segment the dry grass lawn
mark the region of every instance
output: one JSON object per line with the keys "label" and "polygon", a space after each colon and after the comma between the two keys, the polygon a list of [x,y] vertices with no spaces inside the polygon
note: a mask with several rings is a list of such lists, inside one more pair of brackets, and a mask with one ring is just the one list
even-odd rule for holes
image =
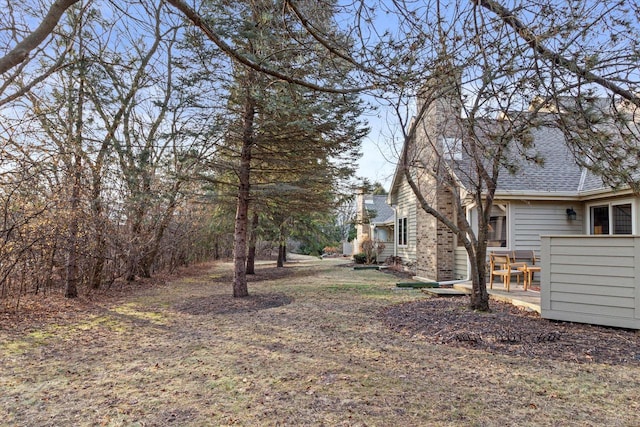
{"label": "dry grass lawn", "polygon": [[[640,366],[632,365],[579,364],[571,361],[536,359],[435,344],[419,337],[390,331],[380,313],[390,306],[427,297],[418,291],[395,289],[395,277],[373,270],[358,271],[338,266],[339,261],[308,259],[290,263],[284,270],[261,264],[249,287],[251,298],[240,300],[231,299],[230,265],[219,263],[168,283],[98,303],[85,300],[69,304],[67,311],[37,321],[23,312],[18,319],[5,316],[0,328],[0,425],[35,426],[200,426],[217,425],[436,426],[640,426]],[[50,295],[51,304],[61,300]]]}

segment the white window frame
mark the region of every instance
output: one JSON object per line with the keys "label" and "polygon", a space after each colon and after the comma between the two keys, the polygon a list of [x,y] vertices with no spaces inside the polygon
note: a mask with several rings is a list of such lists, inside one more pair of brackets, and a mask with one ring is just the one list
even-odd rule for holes
{"label": "white window frame", "polygon": [[[498,251],[510,251],[512,244],[511,240],[512,230],[511,228],[512,224],[512,217],[513,215],[511,203],[504,201],[494,203],[494,206],[503,206],[505,209],[506,219],[505,223],[506,231],[506,247],[496,246],[487,246],[487,252]],[[473,232],[477,235],[479,222],[477,204],[474,203],[467,206],[467,219],[471,225]]]}
{"label": "white window frame", "polygon": [[[405,214],[405,216],[399,216],[397,219],[397,237],[398,247],[407,247],[409,239],[408,224],[408,218]],[[404,239],[401,238],[404,237]]]}
{"label": "white window frame", "polygon": [[511,218],[511,210],[509,202],[503,202],[501,203],[494,203],[494,207],[498,208],[503,206],[505,214],[505,225],[504,223],[505,231],[505,246],[487,246],[487,251],[508,251],[510,247],[511,221],[510,216]]}
{"label": "white window frame", "polygon": [[599,207],[608,207],[609,229],[609,233],[604,235],[617,235],[613,233],[614,225],[612,220],[613,216],[613,207],[621,205],[631,205],[631,220],[632,230],[631,235],[637,235],[636,206],[635,199],[629,198],[628,199],[610,200],[606,201],[594,202],[587,204],[586,208],[587,228],[587,235],[595,235],[593,232],[593,227],[591,213],[592,208]]}

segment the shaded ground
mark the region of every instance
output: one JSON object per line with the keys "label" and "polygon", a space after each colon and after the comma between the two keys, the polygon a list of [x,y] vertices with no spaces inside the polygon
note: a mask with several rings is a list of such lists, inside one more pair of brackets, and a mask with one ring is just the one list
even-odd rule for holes
{"label": "shaded ground", "polygon": [[251,295],[245,298],[234,298],[231,296],[217,296],[189,301],[175,306],[176,309],[182,312],[194,315],[245,313],[273,308],[285,305],[291,303],[292,299],[284,294],[264,294],[262,295]]}
{"label": "shaded ground", "polygon": [[[638,334],[630,331],[548,322],[514,308],[495,303],[493,314],[472,313],[465,308],[466,299],[431,299],[419,291],[395,289],[396,277],[376,271],[359,271],[339,267],[339,260],[305,259],[290,263],[284,270],[261,264],[249,284],[250,298],[231,299],[230,264],[211,264],[159,283],[141,283],[68,301],[56,294],[22,301],[23,310],[0,312],[0,426],[104,426],[299,425],[338,426],[399,425],[406,426],[515,425],[548,426],[640,426],[640,367],[637,361]],[[606,352],[603,345],[618,351]]]}
{"label": "shaded ground", "polygon": [[489,352],[553,360],[558,360],[585,363],[629,364],[640,365],[640,333],[635,331],[574,323],[548,321],[540,318],[538,313],[524,310],[509,304],[500,302],[491,302],[492,313],[479,313],[467,308],[468,297],[457,297],[453,298],[434,298],[398,305],[384,310],[382,315],[386,324],[394,330],[420,338],[432,343],[483,350]]}
{"label": "shaded ground", "polygon": [[[440,298],[435,297],[397,305],[383,309],[380,315],[386,325],[394,331],[420,338],[432,343],[487,351],[487,352],[581,363],[630,364],[640,365],[640,332],[629,330],[576,323],[543,320],[538,313],[522,309],[506,303],[491,301],[491,313],[481,313],[468,309],[468,297]],[[292,299],[284,294],[265,294],[241,299],[216,296],[186,303],[176,307],[182,311],[195,315],[220,314],[268,309],[291,303]],[[250,283],[281,278],[291,272],[284,269],[271,269],[249,278]],[[400,279],[412,277],[406,273],[387,268],[384,273]],[[352,264],[346,264],[341,268],[352,268]]]}

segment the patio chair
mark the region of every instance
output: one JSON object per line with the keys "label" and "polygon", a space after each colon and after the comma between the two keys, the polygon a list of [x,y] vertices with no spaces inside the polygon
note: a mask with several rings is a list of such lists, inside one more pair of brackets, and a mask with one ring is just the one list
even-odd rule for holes
{"label": "patio chair", "polygon": [[490,257],[490,289],[492,289],[494,276],[498,276],[502,277],[502,280],[508,293],[510,290],[511,275],[516,275],[518,286],[520,282],[520,278],[524,273],[513,266],[509,255],[504,255],[492,253]]}
{"label": "patio chair", "polygon": [[512,250],[512,259],[511,268],[523,271],[524,275],[524,289],[526,290],[531,284],[535,272],[540,272],[539,265],[535,265],[537,259],[539,264],[539,260],[533,250]]}
{"label": "patio chair", "polygon": [[512,264],[518,263],[522,263],[528,265],[536,265],[536,256],[534,250],[513,250],[512,253]]}

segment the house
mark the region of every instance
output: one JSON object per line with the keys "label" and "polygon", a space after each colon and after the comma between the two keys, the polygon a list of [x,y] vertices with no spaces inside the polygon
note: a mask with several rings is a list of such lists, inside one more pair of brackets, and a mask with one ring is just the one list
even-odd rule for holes
{"label": "house", "polygon": [[394,222],[395,215],[394,211],[387,202],[387,195],[380,195],[366,194],[361,192],[356,195],[356,238],[353,243],[353,254],[363,253],[362,246],[364,241],[370,239],[376,244],[383,248],[377,258],[379,262],[383,261],[394,254]]}
{"label": "house", "polygon": [[[532,250],[540,254],[542,235],[629,235],[637,233],[640,221],[639,200],[630,189],[613,190],[585,168],[578,166],[562,131],[552,126],[541,124],[528,129],[527,152],[513,152],[512,171],[504,170],[499,175],[489,224],[488,251]],[[443,95],[427,108],[410,147],[404,147],[403,155],[412,150],[412,173],[433,207],[456,222],[456,212],[462,212],[477,233],[477,206],[467,190],[473,186],[473,171],[463,131],[455,123],[460,121],[460,101]],[[404,170],[399,165],[394,176],[387,201],[395,211],[395,238],[394,253],[420,279],[440,281],[467,279],[468,262],[466,252],[449,228],[422,209],[404,174]],[[453,194],[432,174],[419,172],[445,166],[454,176],[460,193],[461,209],[457,210]],[[508,118],[501,117],[486,126],[499,129]],[[536,162],[522,159],[527,156],[544,160]]]}

